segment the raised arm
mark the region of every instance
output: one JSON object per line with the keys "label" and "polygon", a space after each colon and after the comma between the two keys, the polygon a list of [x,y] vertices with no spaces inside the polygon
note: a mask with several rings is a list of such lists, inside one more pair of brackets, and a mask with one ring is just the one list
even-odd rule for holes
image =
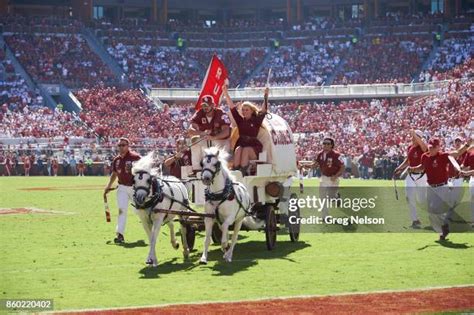
{"label": "raised arm", "polygon": [[233,102],[229,95],[228,90],[228,85],[226,84],[224,84],[223,87],[222,87],[226,102],[230,109],[232,109],[236,107],[236,106]]}
{"label": "raised arm", "polygon": [[422,150],[424,152],[425,152],[429,149],[428,148],[426,144],[421,137],[416,134],[415,130],[411,129],[410,132],[410,134],[415,140]]}
{"label": "raised arm", "polygon": [[470,142],[472,141],[470,141],[467,143],[459,149],[454,151],[448,152],[449,155],[454,157],[455,158],[462,155],[465,152],[472,149],[473,148],[472,144],[470,147]]}

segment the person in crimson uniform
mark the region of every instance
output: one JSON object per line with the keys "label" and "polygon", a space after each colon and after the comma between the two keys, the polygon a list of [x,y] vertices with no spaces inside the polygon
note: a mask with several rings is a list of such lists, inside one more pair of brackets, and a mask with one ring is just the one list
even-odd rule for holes
{"label": "person in crimson uniform", "polygon": [[35,174],[36,170],[37,166],[36,168],[37,161],[36,160],[36,156],[33,154],[32,153],[29,157],[30,161],[30,173],[33,169],[33,174]]}
{"label": "person in crimson uniform", "polygon": [[468,143],[456,151],[448,152],[441,151],[440,146],[440,140],[437,138],[433,138],[429,142],[428,148],[429,150],[422,155],[420,166],[409,166],[408,171],[412,173],[425,172],[427,176],[427,182],[429,186],[427,192],[427,196],[429,219],[434,230],[440,235],[439,240],[444,241],[449,233],[449,227],[447,213],[452,206],[451,202],[450,191],[448,184],[448,164],[450,163],[449,156],[456,158],[464,153],[469,148]]}
{"label": "person in crimson uniform", "polygon": [[116,238],[114,239],[114,243],[121,244],[125,242],[124,235],[127,217],[128,205],[133,199],[133,176],[131,172],[133,162],[137,161],[141,158],[139,154],[130,150],[129,147],[130,141],[126,138],[120,138],[117,145],[119,153],[113,160],[112,165],[112,174],[109,179],[108,183],[104,189],[104,196],[110,191],[112,190],[112,186],[118,177],[117,200],[117,205],[119,210],[118,221],[116,228]]}
{"label": "person in crimson uniform", "polygon": [[[308,164],[308,166],[320,168],[321,174],[319,190],[319,194],[320,198],[338,198],[339,178],[344,172],[345,167],[340,153],[334,150],[335,144],[335,140],[330,137],[325,137],[322,143],[323,149],[316,154],[316,159],[312,164]],[[321,215],[324,220],[328,215],[329,208],[327,207],[325,203],[321,210]]]}
{"label": "person in crimson uniform", "polygon": [[471,227],[474,228],[474,146],[471,146],[467,151],[462,164],[463,168],[460,174],[462,176],[466,177],[470,177],[469,185],[471,200]]}
{"label": "person in crimson uniform", "polygon": [[[426,192],[427,178],[425,173],[422,172],[418,173],[409,173],[405,179],[405,187],[406,199],[409,206],[410,216],[412,223],[412,228],[420,228],[421,224],[417,214],[417,202],[420,203],[426,200]],[[410,130],[409,135],[411,138],[412,144],[408,147],[407,154],[407,158],[394,170],[394,179],[408,167],[413,167],[421,164],[421,157],[428,149],[426,144],[423,139],[423,133],[418,130]]]}
{"label": "person in crimson uniform", "polygon": [[77,177],[78,176],[84,176],[85,166],[84,159],[79,159],[77,167],[78,173]]}
{"label": "person in crimson uniform", "polygon": [[372,166],[371,162],[371,158],[368,152],[366,152],[361,155],[358,162],[359,162],[360,168],[360,178],[362,179],[366,179],[368,180],[370,178],[369,173],[369,168],[373,167]]}
{"label": "person in crimson uniform", "polygon": [[201,169],[200,165],[205,147],[218,146],[229,151],[230,123],[229,117],[221,109],[217,107],[212,97],[211,96],[207,96],[202,99],[201,109],[195,113],[191,119],[191,124],[188,130],[188,135],[191,137],[198,136],[205,140],[197,143],[191,147],[192,169],[196,171]]}
{"label": "person in crimson uniform", "polygon": [[234,170],[241,170],[243,177],[249,174],[248,169],[250,160],[257,160],[260,152],[262,152],[263,146],[261,142],[257,138],[258,133],[266,116],[268,109],[268,98],[269,88],[266,88],[264,93],[264,103],[262,108],[260,111],[252,102],[246,102],[242,103],[241,108],[242,116],[239,112],[236,105],[234,104],[229,95],[227,85],[223,85],[223,92],[233,118],[239,131],[239,137],[235,145],[234,152],[234,158],[233,162],[234,166]]}
{"label": "person in crimson uniform", "polygon": [[176,142],[176,147],[177,153],[172,156],[168,158],[163,162],[167,170],[169,175],[174,176],[180,179],[182,178],[181,169],[182,166],[191,166],[191,152],[187,146],[184,138],[179,138]]}
{"label": "person in crimson uniform", "polygon": [[2,176],[6,176],[4,175],[8,172],[6,172],[6,156],[4,156],[1,152],[0,155],[0,165],[5,165],[1,168],[2,170]]}
{"label": "person in crimson uniform", "polygon": [[52,168],[53,176],[57,176],[58,172],[59,164],[58,159],[55,157],[53,157],[52,160],[52,166],[51,166]]}
{"label": "person in crimson uniform", "polygon": [[24,171],[25,172],[25,176],[29,176],[30,171],[31,167],[31,163],[30,158],[26,155],[24,155],[22,159],[23,163]]}
{"label": "person in crimson uniform", "polygon": [[5,160],[5,165],[4,163],[5,168],[4,173],[5,171],[6,176],[11,176],[12,162],[11,156],[8,154],[7,153]]}

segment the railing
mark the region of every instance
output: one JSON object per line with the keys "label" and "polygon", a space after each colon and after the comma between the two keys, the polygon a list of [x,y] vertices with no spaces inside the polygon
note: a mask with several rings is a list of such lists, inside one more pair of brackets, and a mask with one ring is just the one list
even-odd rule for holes
{"label": "railing", "polygon": [[[348,85],[312,86],[288,87],[271,87],[269,97],[274,100],[293,100],[316,99],[339,99],[397,97],[420,96],[431,95],[448,84],[448,80],[444,81],[439,81],[423,83],[395,84],[370,84]],[[161,100],[188,101],[193,101],[197,100],[200,90],[199,89],[177,88],[152,88],[150,94],[151,98],[157,98]],[[262,99],[263,95],[263,88],[246,88],[242,89],[230,89],[229,94],[235,100],[253,100]]]}

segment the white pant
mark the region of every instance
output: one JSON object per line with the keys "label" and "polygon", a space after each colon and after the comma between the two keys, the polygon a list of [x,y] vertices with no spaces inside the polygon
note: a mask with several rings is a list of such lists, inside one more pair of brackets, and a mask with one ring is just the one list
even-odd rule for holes
{"label": "white pant", "polygon": [[449,192],[449,201],[452,206],[449,211],[447,215],[448,219],[452,218],[455,208],[460,202],[462,198],[462,188],[463,178],[451,178],[448,180]]}
{"label": "white pant", "polygon": [[204,149],[211,147],[216,146],[222,149],[225,149],[225,151],[230,152],[230,142],[229,138],[224,140],[214,140],[202,141],[196,144],[191,146],[191,154],[192,166],[193,170],[201,170],[200,162],[201,162],[204,156]]}
{"label": "white pant", "polygon": [[406,197],[409,207],[411,220],[414,221],[418,220],[417,212],[416,207],[417,202],[420,203],[426,201],[426,194],[427,178],[426,174],[419,178],[418,179],[419,175],[415,174],[408,174],[405,180],[405,187]]}
{"label": "white pant", "polygon": [[[339,177],[336,181],[332,181],[330,177],[322,175],[320,180],[319,193],[320,199],[325,198],[336,198],[339,186]],[[325,203],[324,202],[321,211],[321,217],[324,219],[327,215],[328,217],[328,210],[329,210]]]}
{"label": "white pant", "polygon": [[453,205],[457,205],[460,202],[462,195],[461,196],[462,190],[463,178],[450,178],[448,184],[451,189],[450,195],[451,199],[451,201],[450,201]]}
{"label": "white pant", "polygon": [[116,233],[124,234],[127,218],[128,205],[133,201],[133,186],[127,186],[119,184],[117,191],[117,204],[119,212],[116,229]]}
{"label": "white pant", "polygon": [[447,214],[450,208],[452,207],[450,193],[450,189],[447,184],[442,186],[434,187],[428,187],[427,192],[428,210],[430,222],[434,230],[438,233],[442,233],[442,225],[447,224]]}

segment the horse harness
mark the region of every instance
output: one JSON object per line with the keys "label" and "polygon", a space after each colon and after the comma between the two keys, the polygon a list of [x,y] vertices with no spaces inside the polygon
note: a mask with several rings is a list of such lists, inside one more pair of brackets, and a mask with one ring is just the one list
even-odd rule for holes
{"label": "horse harness", "polygon": [[[166,198],[171,201],[169,208],[166,210],[171,210],[172,206],[177,203],[183,206],[188,210],[195,212],[197,212],[189,206],[189,201],[183,197],[183,201],[175,199],[175,195],[171,186],[168,181],[161,179],[159,184],[157,177],[151,176],[149,183],[151,187],[151,196],[142,206],[138,207],[132,204],[136,209],[149,209],[149,216],[151,216],[151,213],[157,204],[162,202]],[[150,193],[150,188],[142,186],[138,186],[140,187],[136,187],[135,191],[139,189],[145,190],[148,196]],[[166,194],[163,190],[163,188],[165,185],[169,188],[171,195]],[[147,172],[142,171],[137,173],[140,174],[140,180],[142,175]],[[164,220],[165,221],[168,216],[166,213]],[[175,183],[179,183],[174,181],[169,181]]]}
{"label": "horse harness", "polygon": [[239,206],[236,216],[240,210],[243,210],[247,215],[251,215],[245,208],[242,203],[237,197],[235,192],[234,185],[239,185],[239,183],[234,183],[230,178],[226,178],[225,185],[221,192],[213,193],[209,191],[209,187],[205,189],[205,198],[206,202],[208,201],[212,203],[214,201],[219,201],[215,209],[215,217],[220,225],[222,222],[219,215],[219,208],[224,202],[229,201],[236,199]]}

